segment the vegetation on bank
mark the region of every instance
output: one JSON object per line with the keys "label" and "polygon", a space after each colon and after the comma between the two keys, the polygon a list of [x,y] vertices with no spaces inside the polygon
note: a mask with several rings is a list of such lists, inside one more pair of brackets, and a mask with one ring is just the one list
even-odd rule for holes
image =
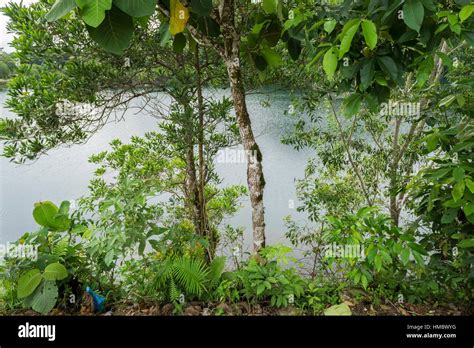
{"label": "vegetation on bank", "polygon": [[[391,314],[470,313],[473,295],[474,197],[472,70],[473,5],[465,1],[346,1],[342,4],[323,4],[312,1],[264,1],[260,4],[222,0],[219,8],[211,1],[163,1],[143,0],[138,8],[123,0],[104,1],[111,6],[92,12],[88,1],[44,0],[29,7],[11,4],[3,10],[10,18],[9,29],[17,35],[13,43],[21,63],[9,86],[7,107],[19,117],[0,119],[0,137],[4,156],[19,163],[32,160],[56,146],[83,142],[105,124],[138,103],[143,113],[159,118],[157,129],[124,143],[113,140],[109,150],[90,157],[97,168],[89,184],[90,194],[75,201],[37,203],[32,211],[39,231],[23,234],[0,264],[0,307],[6,314],[29,308],[39,313],[89,313],[97,309],[87,288],[105,299],[105,311],[124,313],[128,304],[150,309],[150,314],[283,314],[334,315],[387,313]],[[308,214],[308,221],[299,224],[288,217],[286,236],[291,245],[266,245],[263,202],[265,154],[261,152],[253,134],[245,99],[245,91],[273,82],[286,87],[294,99],[284,116],[294,120],[295,129],[281,140],[294,149],[311,148],[314,154],[297,186],[300,209]],[[248,187],[223,187],[212,161],[220,150],[239,143],[254,155],[248,158]],[[243,229],[225,224],[226,219],[236,213],[247,194],[252,204],[253,239],[252,250],[244,250]],[[217,97],[213,88],[231,86],[231,97]],[[304,260],[296,260],[293,249],[304,249]],[[335,96],[345,96],[341,104]]]}

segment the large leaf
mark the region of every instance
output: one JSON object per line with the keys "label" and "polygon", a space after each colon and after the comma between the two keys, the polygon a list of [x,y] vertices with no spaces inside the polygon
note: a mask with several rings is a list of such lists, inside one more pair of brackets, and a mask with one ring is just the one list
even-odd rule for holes
{"label": "large leaf", "polygon": [[17,297],[21,299],[28,296],[33,293],[33,291],[37,288],[40,283],[42,279],[41,277],[41,273],[39,269],[34,269],[29,271],[20,277],[18,281],[17,292]]}
{"label": "large leaf", "polygon": [[348,305],[343,303],[344,304],[334,305],[328,308],[324,311],[324,315],[327,316],[351,316],[351,311]]}
{"label": "large leaf", "polygon": [[377,62],[378,60],[379,65],[384,72],[390,76],[392,80],[397,81],[398,77],[398,68],[394,60],[389,56],[379,56],[381,57],[377,57]]}
{"label": "large leaf", "polygon": [[46,267],[43,273],[43,277],[44,279],[53,281],[56,280],[61,280],[67,277],[68,273],[66,269],[62,264],[58,263],[52,263]]}
{"label": "large leaf", "polygon": [[75,0],[57,0],[54,4],[50,10],[45,16],[46,20],[50,22],[55,21],[63,17],[67,14],[77,6]]}
{"label": "large leaf", "polygon": [[363,20],[362,23],[362,27],[364,38],[368,47],[371,49],[373,49],[376,47],[378,38],[377,35],[377,29],[375,25],[372,21],[368,20]]}
{"label": "large leaf", "polygon": [[262,2],[262,6],[264,10],[267,14],[272,14],[277,13],[278,9],[278,0],[263,0]]}
{"label": "large leaf", "polygon": [[42,314],[46,314],[50,312],[54,307],[57,301],[58,295],[58,289],[56,285],[53,281],[44,281],[41,285],[35,292],[31,301],[32,309]]}
{"label": "large leaf", "polygon": [[85,23],[92,27],[97,28],[104,20],[106,11],[111,9],[112,5],[112,0],[76,0],[76,4],[81,10],[81,16]]}
{"label": "large leaf", "polygon": [[196,13],[201,16],[207,16],[211,13],[213,6],[212,0],[191,0],[190,4],[191,10],[192,12]]}
{"label": "large leaf", "polygon": [[133,17],[144,17],[152,15],[155,11],[156,4],[156,0],[114,0],[114,4],[124,12],[129,15]]}
{"label": "large leaf", "polygon": [[170,5],[171,9],[170,10],[170,31],[173,36],[179,33],[183,32],[189,19],[189,10],[178,0],[171,0]]}
{"label": "large leaf", "polygon": [[354,21],[349,21],[344,27],[342,31],[342,37],[340,46],[339,51],[339,59],[343,57],[345,53],[347,53],[350,49],[350,48],[353,38],[357,31],[360,25],[361,21],[359,19]]}
{"label": "large leaf", "polygon": [[55,227],[55,223],[54,218],[58,214],[59,210],[57,206],[53,203],[49,201],[35,203],[35,207],[33,211],[33,215],[34,219],[39,225],[47,227]]}
{"label": "large leaf", "polygon": [[130,41],[133,35],[134,30],[133,19],[116,7],[113,7],[112,10],[106,13],[106,19],[98,28],[88,27],[90,35],[103,49],[116,54],[122,54],[124,50],[128,47]]}
{"label": "large leaf", "polygon": [[355,93],[346,98],[345,99],[343,103],[344,109],[344,115],[348,117],[356,115],[359,112],[361,104],[362,99],[362,95],[360,94]]}
{"label": "large leaf", "polygon": [[331,47],[325,54],[323,60],[323,68],[329,79],[332,79],[337,68],[338,63],[337,54],[337,48],[335,47]]}
{"label": "large leaf", "polygon": [[424,15],[424,9],[423,4],[421,0],[406,0],[406,1],[403,7],[403,19],[407,26],[415,31],[419,32],[423,21]]}

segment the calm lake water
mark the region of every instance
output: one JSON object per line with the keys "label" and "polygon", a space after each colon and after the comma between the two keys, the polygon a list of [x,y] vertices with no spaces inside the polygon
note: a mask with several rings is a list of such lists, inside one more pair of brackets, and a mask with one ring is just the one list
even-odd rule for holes
{"label": "calm lake water", "polygon": [[[63,200],[76,199],[88,193],[88,184],[96,167],[88,162],[88,156],[109,149],[108,145],[112,139],[119,139],[125,142],[133,135],[143,135],[146,131],[157,130],[157,120],[145,114],[136,114],[136,111],[129,110],[121,122],[108,124],[98,132],[85,144],[59,148],[51,151],[34,162],[20,165],[11,163],[8,159],[0,158],[0,243],[17,240],[23,233],[38,229],[31,215],[34,202],[49,200],[58,204]],[[305,217],[289,207],[289,201],[293,200],[297,205],[294,179],[303,177],[305,164],[311,153],[307,151],[296,151],[280,142],[282,135],[292,131],[292,122],[283,112],[288,109],[290,102],[287,93],[279,91],[268,91],[264,94],[249,95],[247,99],[254,130],[263,153],[264,159],[263,163],[266,182],[265,199],[268,244],[283,242],[285,229],[282,217],[290,215],[299,221]],[[223,181],[222,185],[241,184],[246,185],[246,164],[217,163],[217,170]],[[245,243],[248,248],[251,244],[251,213],[249,199],[245,198],[242,203],[243,207],[236,215],[226,221],[234,226],[241,226],[245,228]],[[3,106],[7,96],[5,91],[0,93],[0,116],[12,115]],[[269,102],[269,106],[264,106],[263,102]],[[222,91],[224,95],[229,91]]]}

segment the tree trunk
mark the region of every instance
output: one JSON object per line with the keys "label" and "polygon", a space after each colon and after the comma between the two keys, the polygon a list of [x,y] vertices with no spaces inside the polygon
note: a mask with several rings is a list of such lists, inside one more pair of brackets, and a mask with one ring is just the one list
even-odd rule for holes
{"label": "tree trunk", "polygon": [[227,69],[230,82],[231,90],[241,138],[243,146],[248,158],[247,165],[247,179],[249,190],[252,209],[253,237],[253,250],[256,254],[261,248],[265,246],[265,231],[264,208],[263,199],[265,183],[262,164],[262,154],[254,136],[251,126],[251,121],[247,109],[239,57],[234,57],[234,59],[226,59],[225,62]]}
{"label": "tree trunk", "polygon": [[197,234],[202,236],[204,231],[201,228],[200,218],[200,214],[202,210],[200,205],[198,185],[197,184],[196,170],[194,156],[194,143],[192,133],[187,135],[188,138],[186,142],[186,192],[186,200],[189,207],[193,222],[195,226]]}

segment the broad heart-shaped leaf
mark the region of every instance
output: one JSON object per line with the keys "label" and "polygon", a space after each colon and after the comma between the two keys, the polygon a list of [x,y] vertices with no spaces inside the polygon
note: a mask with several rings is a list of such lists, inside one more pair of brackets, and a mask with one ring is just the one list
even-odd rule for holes
{"label": "broad heart-shaped leaf", "polygon": [[31,298],[31,303],[32,309],[42,314],[46,314],[50,312],[54,307],[57,301],[58,295],[58,290],[57,286],[54,281],[49,281],[45,280],[38,288],[35,292],[32,299]]}
{"label": "broad heart-shaped leaf", "polygon": [[272,14],[277,13],[278,9],[278,1],[280,0],[262,0],[262,6],[264,10],[267,14]]}
{"label": "broad heart-shaped leaf", "polygon": [[192,13],[193,12],[201,16],[208,16],[211,12],[213,7],[213,3],[212,0],[191,0],[190,5]]}
{"label": "broad heart-shaped leaf", "polygon": [[39,269],[34,269],[27,272],[19,278],[18,282],[17,291],[17,297],[22,298],[26,297],[33,293],[33,291],[37,288],[41,281],[41,273]]}
{"label": "broad heart-shaped leaf", "polygon": [[351,316],[352,314],[350,309],[348,305],[344,303],[338,305],[334,305],[328,308],[324,311],[324,315],[327,316]]}
{"label": "broad heart-shaped leaf", "polygon": [[336,47],[331,47],[325,54],[323,60],[323,68],[329,79],[332,79],[337,68],[338,62],[337,55],[338,51]]}
{"label": "broad heart-shaped leaf", "polygon": [[33,211],[33,215],[34,219],[39,225],[47,227],[55,227],[54,217],[58,214],[59,210],[57,206],[53,203],[49,201],[35,203],[35,207]]}
{"label": "broad heart-shaped leaf", "polygon": [[105,14],[106,10],[110,10],[112,6],[112,0],[76,0],[76,3],[81,10],[81,17],[87,25],[96,28],[103,22],[105,18]]}
{"label": "broad heart-shaped leaf", "polygon": [[133,17],[143,17],[152,15],[155,11],[156,6],[157,2],[156,0],[114,0],[113,2],[115,6],[116,6],[120,9],[125,13]]}
{"label": "broad heart-shaped leaf", "polygon": [[356,19],[350,21],[346,23],[340,35],[341,35],[341,42],[339,50],[339,59],[341,59],[344,55],[346,53],[350,50],[350,48],[353,38],[357,31],[360,25],[361,21],[360,19]]}
{"label": "broad heart-shaped leaf", "polygon": [[89,33],[93,40],[97,42],[102,48],[112,53],[118,54],[122,54],[123,52],[128,46],[133,35],[134,29],[133,19],[116,7],[114,6],[111,10],[106,12],[106,19],[99,27],[95,28],[89,26],[88,29]]}
{"label": "broad heart-shaped leaf", "polygon": [[363,20],[362,23],[362,27],[364,38],[368,47],[373,50],[376,46],[378,37],[377,36],[377,29],[375,25],[372,21],[368,20]]}
{"label": "broad heart-shaped leaf", "polygon": [[421,0],[406,0],[403,9],[403,19],[407,26],[415,31],[419,32],[423,21],[424,15],[424,9],[423,4]]}
{"label": "broad heart-shaped leaf", "polygon": [[179,33],[183,32],[189,19],[189,12],[188,8],[183,5],[179,0],[170,0],[170,31],[173,36]]}
{"label": "broad heart-shaped leaf", "polygon": [[54,4],[50,10],[45,16],[46,20],[50,22],[55,21],[61,18],[67,14],[77,6],[75,0],[57,0]]}
{"label": "broad heart-shaped leaf", "polygon": [[53,281],[56,280],[61,280],[67,277],[68,273],[66,269],[62,264],[58,263],[52,263],[45,268],[43,273],[43,277],[44,279]]}

